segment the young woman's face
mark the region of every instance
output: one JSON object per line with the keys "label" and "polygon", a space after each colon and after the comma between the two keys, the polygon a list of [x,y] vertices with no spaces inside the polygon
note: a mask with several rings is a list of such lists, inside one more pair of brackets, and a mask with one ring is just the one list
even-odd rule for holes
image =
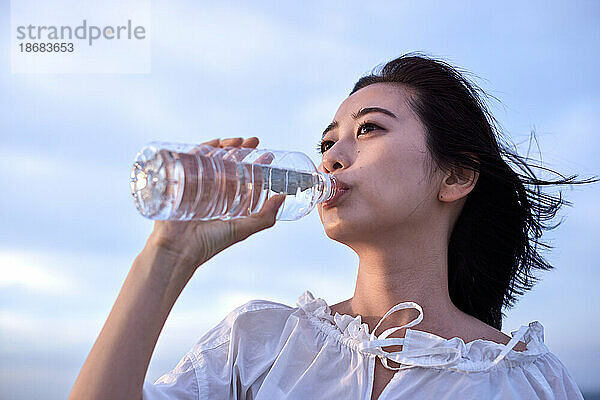
{"label": "young woman's face", "polygon": [[318,211],[326,232],[330,238],[348,243],[355,241],[368,241],[374,235],[396,237],[404,232],[411,233],[427,224],[437,203],[439,179],[430,179],[428,162],[431,158],[426,148],[424,127],[406,104],[407,92],[398,85],[380,83],[367,86],[351,95],[342,103],[334,117],[334,121],[325,132],[322,144],[323,158],[318,170],[333,174],[351,189],[330,207],[318,206]]}

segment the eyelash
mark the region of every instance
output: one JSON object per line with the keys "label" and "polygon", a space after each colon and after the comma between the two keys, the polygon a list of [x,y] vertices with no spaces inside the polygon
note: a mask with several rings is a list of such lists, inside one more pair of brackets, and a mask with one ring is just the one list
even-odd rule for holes
{"label": "eyelash", "polygon": [[[322,155],[327,150],[323,150],[324,145],[330,142],[334,143],[330,140],[322,140],[317,143],[316,152]],[[357,137],[363,127],[369,126],[374,128],[375,129],[381,129],[379,126],[373,123],[368,123],[368,122],[360,125],[358,129],[357,135]],[[371,131],[367,132],[365,133],[370,133]]]}

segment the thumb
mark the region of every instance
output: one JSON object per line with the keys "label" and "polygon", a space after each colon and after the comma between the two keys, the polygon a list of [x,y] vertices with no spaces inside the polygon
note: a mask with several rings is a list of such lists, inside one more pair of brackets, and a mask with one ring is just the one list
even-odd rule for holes
{"label": "thumb", "polygon": [[279,194],[267,199],[258,213],[240,219],[236,221],[237,225],[237,231],[240,237],[240,241],[255,233],[273,226],[276,221],[276,216],[279,209],[287,196],[284,194]]}

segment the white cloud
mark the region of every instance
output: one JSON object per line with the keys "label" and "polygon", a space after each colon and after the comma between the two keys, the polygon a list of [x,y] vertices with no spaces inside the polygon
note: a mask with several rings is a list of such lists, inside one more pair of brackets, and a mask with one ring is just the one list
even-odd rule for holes
{"label": "white cloud", "polygon": [[[344,63],[351,59],[356,60],[361,53],[351,41],[342,39],[333,34],[323,35],[317,30],[308,29],[300,30],[250,9],[238,6],[209,6],[194,4],[187,5],[185,14],[177,7],[165,6],[157,10],[161,17],[154,26],[156,34],[153,43],[155,53],[163,59],[174,61],[205,71],[226,75],[229,80],[234,75],[253,76],[286,66],[290,68],[290,77],[296,80],[312,76],[324,66],[336,66],[336,77],[344,70]],[[280,74],[279,78],[286,78],[289,74]]]}
{"label": "white cloud", "polygon": [[18,287],[36,293],[42,293],[66,295],[73,295],[80,294],[80,286],[78,282],[71,277],[55,270],[39,253],[31,252],[22,252],[4,249],[0,249],[0,287],[4,288],[11,287]]}
{"label": "white cloud", "polygon": [[93,210],[92,204],[97,204],[96,210],[110,206],[115,208],[122,204],[122,198],[129,195],[127,185],[129,177],[129,171],[128,167],[111,164],[98,159],[73,159],[60,157],[52,153],[22,148],[0,148],[0,167],[4,182],[9,186],[13,195],[2,200],[12,205],[14,210],[18,212],[34,213],[42,211],[41,204],[45,213],[54,213],[54,215],[63,215],[69,212],[74,212],[78,209],[86,209],[90,214]]}
{"label": "white cloud", "polygon": [[96,312],[86,316],[62,316],[49,313],[42,315],[32,313],[6,310],[0,310],[0,331],[4,337],[10,337],[10,341],[0,344],[0,350],[5,353],[18,354],[28,354],[36,349],[58,349],[62,350],[75,348],[80,349],[90,346],[99,333],[104,321],[107,316]]}

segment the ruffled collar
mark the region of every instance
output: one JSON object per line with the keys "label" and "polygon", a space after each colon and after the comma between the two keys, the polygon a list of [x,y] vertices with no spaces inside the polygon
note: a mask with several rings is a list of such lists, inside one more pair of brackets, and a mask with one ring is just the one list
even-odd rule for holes
{"label": "ruffled collar", "polygon": [[[419,305],[411,302],[399,304],[388,311],[371,333],[367,324],[363,323],[360,315],[354,317],[337,313],[333,316],[330,308],[324,299],[314,297],[308,289],[297,299],[297,304],[312,322],[328,335],[364,354],[378,356],[388,369],[397,370],[418,367],[432,367],[452,369],[464,372],[478,372],[496,368],[512,366],[530,362],[548,352],[544,339],[543,327],[537,320],[510,333],[513,339],[506,345],[480,339],[466,343],[460,338],[445,339],[434,334],[409,328],[422,321],[422,311]],[[373,334],[388,315],[402,308],[414,308],[420,311],[420,316],[410,323],[402,327],[390,328],[378,336]],[[406,327],[405,338],[395,338],[387,337],[393,332]],[[402,352],[386,352],[382,348],[392,345],[403,345]],[[524,342],[528,348],[520,353],[512,349],[519,341]],[[401,364],[396,368],[388,366],[387,359]]]}

